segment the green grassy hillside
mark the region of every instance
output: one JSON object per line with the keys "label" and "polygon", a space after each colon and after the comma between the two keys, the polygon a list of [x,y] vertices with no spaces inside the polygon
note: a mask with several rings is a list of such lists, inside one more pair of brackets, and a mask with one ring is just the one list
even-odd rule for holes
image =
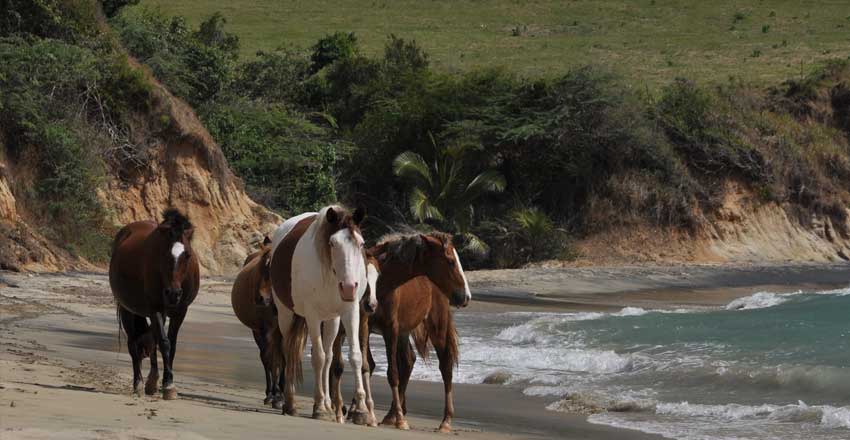
{"label": "green grassy hillside", "polygon": [[142,0],[143,5],[160,7],[167,15],[185,15],[194,26],[217,10],[228,18],[228,28],[240,37],[243,56],[251,56],[258,50],[270,50],[284,44],[308,47],[324,35],[338,31],[354,31],[367,55],[381,54],[388,34],[416,40],[431,55],[433,65],[444,72],[486,66],[502,66],[523,76],[557,76],[572,67],[598,63],[613,68],[636,86],[657,87],[679,76],[702,81],[725,80],[731,75],[760,83],[776,83],[808,71],[821,60],[850,54],[850,8],[845,0],[798,1],[794,0],[763,1],[603,0],[566,1],[548,0],[422,0],[323,0],[301,1],[260,0]]}

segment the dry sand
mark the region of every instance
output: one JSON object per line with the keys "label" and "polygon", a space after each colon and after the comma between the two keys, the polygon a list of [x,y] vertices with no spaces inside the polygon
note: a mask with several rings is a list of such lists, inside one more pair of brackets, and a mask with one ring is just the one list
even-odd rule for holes
{"label": "dry sand", "polygon": [[[124,343],[119,346],[115,310],[104,274],[19,274],[0,271],[0,439],[43,438],[145,439],[262,437],[325,439],[347,437],[357,439],[406,438],[442,438],[434,432],[442,412],[442,384],[413,382],[408,391],[412,432],[314,421],[306,417],[311,404],[306,397],[298,399],[302,417],[285,417],[262,405],[262,374],[256,349],[247,330],[238,323],[229,306],[229,280],[208,278],[202,281],[202,293],[191,308],[178,343],[175,377],[182,399],[166,402],[154,397],[131,397],[131,367]],[[470,274],[476,301],[470,309],[484,311],[551,309],[603,309],[633,306],[652,308],[689,306],[712,307],[771,285],[773,290],[790,290],[805,285],[847,285],[848,265],[796,266],[708,266],[548,269],[474,272]],[[455,385],[455,436],[466,438],[654,439],[659,437],[586,423],[584,416],[544,410],[547,401],[523,396],[520,390],[503,385]],[[373,385],[380,418],[391,398],[384,377],[374,377]],[[306,381],[299,391],[306,396],[312,385]],[[346,393],[350,393],[350,378],[346,378]]]}

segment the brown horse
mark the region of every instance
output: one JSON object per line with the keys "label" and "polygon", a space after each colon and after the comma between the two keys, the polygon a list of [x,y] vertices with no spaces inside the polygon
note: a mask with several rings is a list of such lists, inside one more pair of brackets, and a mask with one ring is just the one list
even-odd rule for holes
{"label": "brown horse", "polygon": [[[159,376],[155,347],[159,346],[163,358],[164,370],[162,385],[164,399],[169,400],[177,398],[177,390],[173,383],[172,366],[176,351],[177,335],[190,305],[197,295],[199,287],[199,264],[190,244],[193,233],[193,227],[187,218],[176,209],[168,209],[163,214],[163,221],[158,224],[153,221],[142,221],[129,224],[119,231],[113,243],[109,274],[110,285],[117,305],[119,320],[128,337],[128,350],[133,362],[133,389],[136,394],[141,394],[141,361],[146,354],[150,355],[151,368],[144,390],[148,395],[156,393]],[[166,318],[171,319],[166,333]],[[150,337],[154,343],[145,342]],[[150,326],[145,318],[151,318]]]}
{"label": "brown horse", "polygon": [[[377,284],[378,308],[368,321],[368,326],[361,325],[360,338],[367,354],[368,372],[364,364],[361,374],[367,376],[375,369],[368,341],[368,331],[382,334],[386,345],[388,364],[388,379],[393,395],[393,403],[381,424],[395,425],[398,429],[410,429],[404,417],[406,411],[405,390],[416,359],[408,341],[412,332],[418,350],[423,357],[427,356],[427,343],[431,343],[437,352],[445,390],[444,418],[439,428],[440,432],[450,432],[453,414],[452,387],[452,374],[458,358],[457,336],[449,306],[466,307],[471,297],[458,255],[448,235],[440,233],[425,235],[392,236],[368,251],[378,259],[380,274]],[[342,371],[342,363],[340,359],[333,370],[337,384]],[[334,400],[341,404],[341,398],[337,396]]]}
{"label": "brown horse", "polygon": [[251,330],[255,341],[260,351],[260,358],[265,371],[266,385],[266,395],[264,403],[280,410],[283,406],[282,389],[285,380],[281,348],[281,334],[277,324],[277,311],[271,297],[271,283],[269,273],[269,263],[271,252],[271,240],[266,236],[260,250],[248,256],[242,269],[235,279],[231,295],[233,310],[238,319]]}

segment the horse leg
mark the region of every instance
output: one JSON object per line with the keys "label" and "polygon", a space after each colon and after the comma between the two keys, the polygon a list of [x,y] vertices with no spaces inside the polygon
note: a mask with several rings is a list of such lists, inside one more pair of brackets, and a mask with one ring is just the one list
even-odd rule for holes
{"label": "horse leg", "polygon": [[388,368],[387,373],[388,381],[392,391],[393,402],[390,409],[381,424],[387,425],[392,424],[398,429],[409,430],[409,426],[405,419],[401,406],[401,401],[399,393],[399,384],[398,355],[397,350],[399,337],[399,332],[397,324],[390,329],[387,329],[384,333],[384,337],[387,353]]}
{"label": "horse leg", "polygon": [[325,353],[321,335],[322,331],[322,321],[313,317],[309,318],[305,317],[312,346],[311,354],[311,358],[314,375],[314,400],[312,418],[317,419],[327,419],[329,416],[325,408],[324,383],[323,371],[325,362]]}
{"label": "horse leg", "polygon": [[340,415],[335,415],[330,392],[330,372],[333,361],[333,345],[339,331],[340,325],[339,317],[323,322],[322,327],[322,346],[324,350],[324,362],[322,366],[323,394],[323,403],[325,411],[329,414],[333,414],[338,423],[344,423],[344,418],[340,409]]}
{"label": "horse leg", "polygon": [[163,377],[163,400],[170,400],[176,399],[177,395],[173,382],[172,364],[170,359],[171,351],[171,344],[165,328],[165,316],[163,312],[155,312],[152,324],[155,337],[159,337],[159,346],[163,359],[164,370]]}
{"label": "horse leg", "polygon": [[341,381],[344,370],[344,364],[342,360],[342,352],[341,348],[345,338],[345,332],[340,329],[333,344],[333,356],[331,372],[330,386],[329,391],[331,395],[333,403],[334,411],[338,420],[344,416],[343,406],[344,406],[341,390]]}
{"label": "horse leg", "polygon": [[448,433],[452,432],[451,423],[454,413],[452,393],[452,384],[454,363],[450,351],[445,343],[441,344],[439,342],[434,346],[439,360],[439,366],[444,384],[445,401],[444,406],[444,417],[438,429],[439,432]]}
{"label": "horse leg", "polygon": [[[295,377],[291,377],[289,381],[284,384],[282,380],[285,375],[282,371],[285,371],[285,362],[282,362],[280,375],[283,388],[284,394],[284,403],[281,414],[293,416],[297,415],[297,407],[295,401]],[[280,352],[285,354],[287,349],[286,342],[290,336],[295,336],[289,334],[294,316],[292,311],[285,307],[278,307],[278,326],[282,336],[280,342]]]}
{"label": "horse leg", "polygon": [[[145,385],[145,395],[153,395],[157,393],[158,389],[159,374],[158,361],[158,355],[156,351],[157,344],[154,343],[153,347],[150,351],[150,370]],[[153,339],[156,339],[152,336]]]}
{"label": "horse leg", "polygon": [[272,381],[271,372],[269,366],[269,361],[267,355],[267,345],[265,341],[265,337],[261,328],[260,330],[252,330],[252,334],[260,352],[260,359],[263,366],[266,384],[265,393],[264,405],[268,405],[271,404],[273,398],[272,391]]}
{"label": "horse leg", "polygon": [[359,304],[353,304],[343,311],[342,318],[346,333],[352,335],[349,339],[350,343],[349,358],[349,362],[355,377],[355,404],[351,411],[352,420],[355,424],[364,425],[369,422],[368,417],[369,411],[365,401],[366,397],[362,374],[357,374],[362,371],[363,363],[359,333],[360,333],[360,308]]}
{"label": "horse leg", "polygon": [[371,354],[369,339],[368,317],[361,313],[360,320],[360,334],[361,352],[366,354],[367,362],[362,362],[361,370],[361,374],[363,382],[366,399],[366,404],[368,411],[367,426],[377,426],[377,420],[374,411],[374,403],[371,391],[371,374],[374,369],[374,360]]}
{"label": "horse leg", "polygon": [[399,339],[398,355],[399,361],[399,394],[401,401],[402,414],[407,415],[406,398],[406,389],[410,379],[416,359],[415,350],[411,347],[409,337],[404,337]]}
{"label": "horse leg", "polygon": [[271,404],[274,409],[282,409],[283,405],[282,392],[285,383],[284,362],[282,352],[274,347],[279,346],[278,341],[279,330],[275,321],[264,323],[266,331],[265,332],[266,337],[265,341],[266,353],[266,357],[269,368],[268,373],[271,384],[271,390],[272,400]]}
{"label": "horse leg", "polygon": [[118,306],[119,319],[127,336],[127,343],[128,349],[133,365],[133,391],[136,396],[142,396],[142,391],[141,384],[142,380],[141,365],[141,358],[137,342],[138,338],[136,326],[136,315]]}

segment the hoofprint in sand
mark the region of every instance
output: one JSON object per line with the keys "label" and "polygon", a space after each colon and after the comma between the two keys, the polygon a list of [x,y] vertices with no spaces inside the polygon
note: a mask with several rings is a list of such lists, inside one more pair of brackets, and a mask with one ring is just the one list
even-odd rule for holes
{"label": "hoofprint in sand", "polygon": [[[439,438],[432,430],[440,421],[442,385],[434,383],[410,383],[411,432],[337,424],[307,419],[310,400],[299,396],[300,417],[286,417],[262,404],[262,369],[250,335],[233,316],[229,302],[230,280],[204,278],[201,293],[187,318],[180,353],[174,363],[182,393],[179,401],[163,401],[156,397],[132,397],[131,368],[122,334],[120,344],[113,300],[105,274],[21,274],[0,272],[0,437],[4,439],[31,438],[230,438],[246,436],[300,438]],[[586,423],[582,415],[567,415],[544,410],[541,402],[523,396],[518,390],[490,385],[466,385],[455,389],[457,413],[454,434],[463,438],[540,438],[556,436],[563,438],[645,439],[658,437]],[[386,390],[375,394],[377,410],[384,413],[390,400]],[[384,377],[373,378],[375,390],[387,389]],[[311,383],[305,383],[300,394],[310,389]]]}

